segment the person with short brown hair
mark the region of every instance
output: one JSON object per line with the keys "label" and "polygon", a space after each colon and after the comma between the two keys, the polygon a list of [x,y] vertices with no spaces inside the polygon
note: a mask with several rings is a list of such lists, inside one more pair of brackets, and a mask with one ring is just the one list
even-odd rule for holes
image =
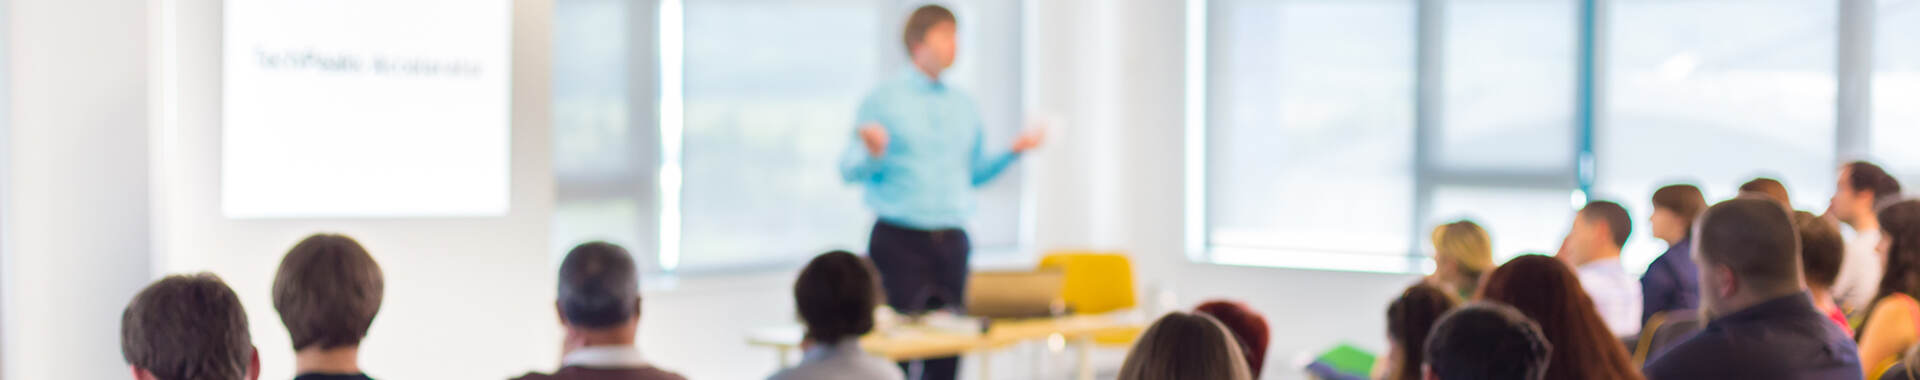
{"label": "person with short brown hair", "polygon": [[1703,319],[1708,321],[1699,332],[1665,350],[1644,367],[1649,380],[1688,379],[1813,379],[1862,379],[1861,356],[1853,341],[1814,307],[1805,287],[1800,259],[1800,238],[1788,213],[1772,200],[1744,198],[1722,202],[1709,208],[1696,227],[1694,252],[1701,274]]}
{"label": "person with short brown hair", "polygon": [[350,237],[334,234],[315,234],[300,241],[282,259],[272,285],[273,304],[288,332],[295,352],[295,380],[370,380],[358,364],[359,345],[368,332],[381,307],[385,275],[367,250]]}
{"label": "person with short brown hair", "polygon": [[642,309],[637,266],[627,249],[614,244],[596,241],[579,245],[570,250],[560,265],[558,273],[557,299],[554,305],[565,333],[562,348],[562,367],[551,374],[528,373],[514,380],[685,380],[682,376],[656,367],[646,360],[636,344]]}
{"label": "person with short brown hair", "polygon": [[875,328],[875,311],[881,302],[878,277],[867,260],[845,251],[832,251],[816,257],[802,269],[794,285],[793,292],[796,309],[806,327],[803,360],[799,365],[783,370],[772,376],[770,380],[898,380],[905,377],[900,368],[890,362],[866,353],[858,340]]}
{"label": "person with short brown hair", "polygon": [[1816,307],[1851,337],[1853,333],[1845,314],[1831,295],[1831,289],[1838,274],[1844,255],[1844,243],[1836,225],[1829,221],[1804,211],[1796,211],[1792,217],[1801,241],[1801,259],[1803,274],[1810,295]]}
{"label": "person with short brown hair", "polygon": [[1164,316],[1154,323],[1143,333],[1127,355],[1117,380],[1183,380],[1196,379],[1219,380],[1252,380],[1251,372],[1233,335],[1225,326],[1212,317],[1202,313],[1173,312]]}
{"label": "person with short brown hair", "polygon": [[1579,282],[1613,335],[1617,337],[1628,337],[1638,333],[1642,316],[1643,301],[1641,283],[1627,273],[1620,254],[1631,233],[1631,220],[1625,208],[1616,203],[1608,201],[1592,201],[1578,211],[1561,248],[1554,256],[1576,271]]}
{"label": "person with short brown hair", "polygon": [[[838,163],[841,180],[864,188],[864,203],[876,216],[867,252],[879,272],[890,306],[902,314],[917,315],[944,309],[959,309],[965,297],[971,243],[965,228],[975,207],[972,192],[996,179],[1027,152],[1040,146],[1044,138],[1044,127],[1033,128],[1019,135],[1009,146],[987,141],[983,119],[971,95],[947,82],[942,75],[956,60],[958,23],[953,11],[938,5],[924,5],[907,16],[901,38],[911,65],[867,92],[857,111],[849,143]],[[922,380],[952,380],[957,374],[959,362],[957,356],[900,364]]]}
{"label": "person with short brown hair", "polygon": [[1772,200],[1779,204],[1784,208],[1791,210],[1793,207],[1787,190],[1783,184],[1776,179],[1763,177],[1754,179],[1741,185],[1739,189],[1740,194],[1744,196],[1757,196]]}
{"label": "person with short brown hair", "polygon": [[168,276],[149,285],[132,299],[122,313],[120,349],[136,380],[253,380],[259,377],[260,365],[257,351],[251,341],[246,314],[238,297],[219,277],[208,273]]}
{"label": "person with short brown hair", "polygon": [[1841,165],[1837,178],[1836,189],[1824,217],[1844,223],[1854,232],[1846,242],[1845,255],[1840,273],[1833,288],[1834,296],[1840,300],[1843,308],[1852,311],[1864,310],[1874,301],[1882,273],[1882,261],[1875,249],[1883,238],[1882,231],[1876,212],[1882,207],[1897,201],[1901,196],[1901,186],[1898,180],[1876,165],[1861,160]]}
{"label": "person with short brown hair", "polygon": [[1694,222],[1707,206],[1700,190],[1692,185],[1679,184],[1666,186],[1657,190],[1650,199],[1654,209],[1648,220],[1651,233],[1668,244],[1667,250],[1650,264],[1640,280],[1643,298],[1640,321],[1643,325],[1649,322],[1657,313],[1692,310],[1698,306],[1699,290],[1696,265],[1691,258],[1691,233]]}

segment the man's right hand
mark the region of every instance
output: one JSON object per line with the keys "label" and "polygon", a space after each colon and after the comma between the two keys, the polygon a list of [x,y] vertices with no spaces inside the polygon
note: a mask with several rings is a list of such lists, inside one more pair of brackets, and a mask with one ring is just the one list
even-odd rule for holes
{"label": "man's right hand", "polygon": [[884,155],[889,143],[889,136],[885,128],[877,123],[870,123],[865,125],[859,130],[859,134],[865,146],[872,157],[878,158]]}

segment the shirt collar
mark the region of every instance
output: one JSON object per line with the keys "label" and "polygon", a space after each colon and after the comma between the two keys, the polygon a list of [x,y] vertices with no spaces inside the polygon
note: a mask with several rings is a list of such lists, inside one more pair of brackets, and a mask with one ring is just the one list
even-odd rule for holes
{"label": "shirt collar", "polygon": [[590,368],[612,369],[644,368],[649,366],[637,346],[625,345],[627,346],[592,346],[576,349],[564,356],[562,362],[562,366],[574,366]]}
{"label": "shirt collar", "polygon": [[910,63],[905,66],[905,80],[915,85],[917,88],[929,90],[941,90],[945,89],[945,84],[940,80],[930,77],[917,66]]}
{"label": "shirt collar", "polygon": [[1580,272],[1599,271],[1603,271],[1608,273],[1615,272],[1624,272],[1624,267],[1618,257],[1607,258],[1595,260],[1579,266],[1576,270]]}
{"label": "shirt collar", "polygon": [[1713,319],[1711,323],[1716,324],[1722,323],[1750,321],[1799,313],[1806,314],[1820,315],[1817,310],[1814,310],[1810,294],[1806,290],[1789,295],[1780,297],[1756,304],[1735,312]]}
{"label": "shirt collar", "polygon": [[849,355],[860,355],[865,353],[856,336],[835,344],[816,344],[806,349],[803,358],[803,362],[816,362]]}

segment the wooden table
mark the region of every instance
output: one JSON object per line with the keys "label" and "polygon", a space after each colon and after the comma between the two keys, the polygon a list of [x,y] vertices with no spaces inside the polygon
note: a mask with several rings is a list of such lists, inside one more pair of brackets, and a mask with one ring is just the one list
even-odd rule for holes
{"label": "wooden table", "polygon": [[[1142,328],[1141,324],[1125,322],[1111,316],[1063,316],[1051,318],[993,321],[986,333],[965,333],[914,325],[899,326],[870,334],[861,339],[862,347],[871,354],[893,361],[908,361],[958,356],[995,350],[1026,342],[1056,339],[1071,343],[1078,349],[1078,379],[1091,380],[1094,375],[1089,356],[1093,336],[1110,333],[1138,332]],[[782,368],[792,367],[791,354],[798,350],[804,335],[803,328],[796,326],[757,329],[748,335],[747,341],[750,346],[771,348],[776,351]],[[989,369],[987,355],[982,355],[982,379],[986,379]]]}

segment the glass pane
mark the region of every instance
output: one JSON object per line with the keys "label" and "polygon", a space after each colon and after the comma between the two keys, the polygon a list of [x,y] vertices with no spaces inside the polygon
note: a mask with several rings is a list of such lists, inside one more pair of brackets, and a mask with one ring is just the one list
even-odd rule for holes
{"label": "glass pane", "polygon": [[553,100],[555,171],[562,181],[614,177],[636,177],[651,173],[651,168],[638,164],[633,138],[637,131],[652,132],[631,126],[628,98],[630,42],[627,2],[615,0],[563,0],[555,3],[553,50]]}
{"label": "glass pane", "polygon": [[1652,212],[1647,200],[1657,187],[1676,181],[1694,182],[1707,192],[1710,202],[1732,196],[1738,185],[1758,175],[1778,177],[1788,186],[1798,209],[1822,210],[1833,188],[1835,147],[1834,108],[1836,84],[1833,73],[1836,3],[1792,0],[1730,0],[1708,1],[1626,0],[1616,2],[1612,13],[1608,99],[1609,111],[1603,118],[1605,125],[1596,132],[1597,198],[1621,201],[1637,219],[1624,259],[1636,271],[1664,250],[1664,244],[1649,235],[1643,221]]}
{"label": "glass pane", "polygon": [[[1025,127],[1023,84],[1023,35],[1022,0],[966,0],[942,2],[954,11],[961,24],[957,38],[960,53],[953,66],[944,75],[948,81],[972,94],[983,119],[987,146],[990,150],[1005,150]],[[1019,245],[1023,191],[1022,172],[1026,164],[1015,164],[991,183],[977,191],[976,212],[970,220],[967,230],[975,250],[1011,250]],[[886,54],[895,54],[905,48],[886,49]],[[888,37],[897,33],[889,28]],[[906,57],[901,54],[902,66]]]}
{"label": "glass pane", "polygon": [[650,242],[642,241],[642,226],[647,224],[643,219],[652,217],[650,213],[643,213],[643,203],[631,198],[617,199],[589,200],[559,202],[555,205],[551,249],[554,267],[558,267],[559,261],[564,259],[566,252],[576,245],[590,241],[604,241],[625,247],[638,256],[636,262],[643,270],[653,268],[654,261],[646,253],[653,252]]}
{"label": "glass pane", "polygon": [[1412,122],[1413,2],[1403,0],[1230,0],[1214,2],[1209,15],[1208,195],[1209,243],[1221,247],[1406,256],[1412,213]]}
{"label": "glass pane", "polygon": [[1438,155],[1440,167],[1459,168],[1569,170],[1573,167],[1576,52],[1575,1],[1524,0],[1456,0],[1447,4],[1445,24],[1443,126],[1436,134],[1439,138]]}
{"label": "glass pane", "polygon": [[[1474,187],[1439,187],[1433,193],[1432,219],[1423,224],[1421,239],[1430,239],[1428,232],[1435,226],[1463,219],[1472,220],[1487,230],[1492,241],[1495,263],[1501,263],[1525,253],[1552,254],[1557,251],[1563,238],[1570,227],[1575,210],[1572,197],[1573,189],[1533,189]],[[1423,241],[1422,248],[1429,256],[1432,252],[1431,241]]]}
{"label": "glass pane", "polygon": [[1920,140],[1920,107],[1913,106],[1920,103],[1920,0],[1881,0],[1876,15],[1874,41],[1877,47],[1874,52],[1876,72],[1872,83],[1873,97],[1871,111],[1873,115],[1871,136],[1873,156],[1902,179],[1902,183],[1920,183],[1920,149],[1914,149],[1912,143]]}

